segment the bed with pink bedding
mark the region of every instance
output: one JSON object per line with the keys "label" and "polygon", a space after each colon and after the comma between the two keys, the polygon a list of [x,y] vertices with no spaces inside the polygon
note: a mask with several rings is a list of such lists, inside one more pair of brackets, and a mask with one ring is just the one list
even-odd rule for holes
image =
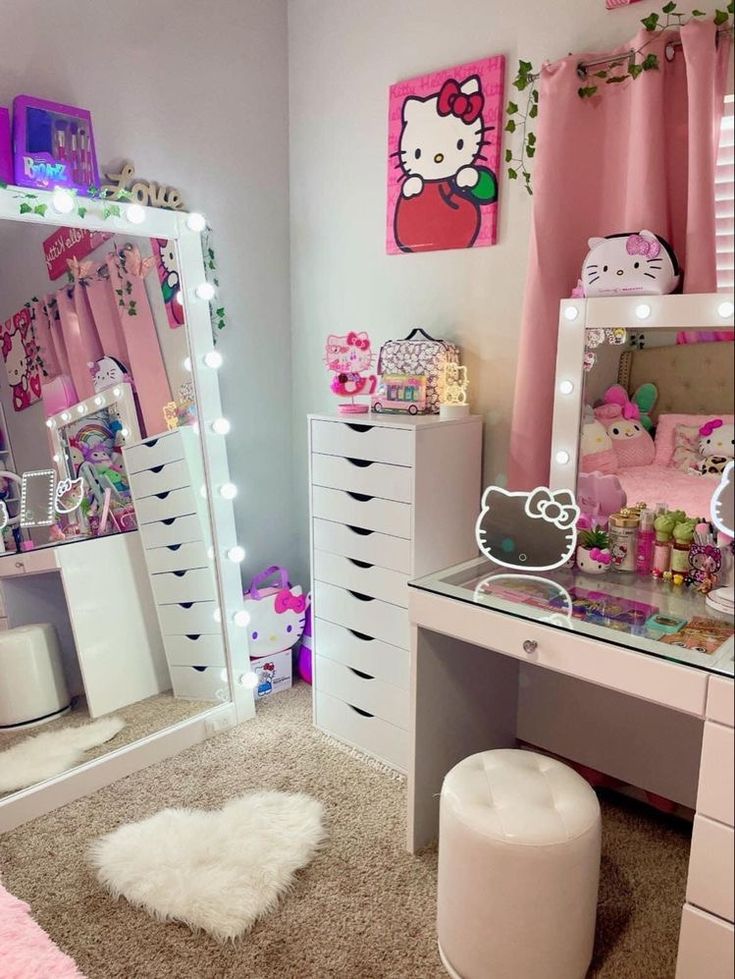
{"label": "bed with pink bedding", "polygon": [[710,501],[718,482],[718,477],[693,475],[674,468],[654,464],[650,466],[623,469],[616,474],[627,496],[628,503],[632,504],[645,501],[651,509],[658,503],[663,501],[669,509],[675,510],[680,509],[690,516],[700,516],[708,520],[710,511]]}

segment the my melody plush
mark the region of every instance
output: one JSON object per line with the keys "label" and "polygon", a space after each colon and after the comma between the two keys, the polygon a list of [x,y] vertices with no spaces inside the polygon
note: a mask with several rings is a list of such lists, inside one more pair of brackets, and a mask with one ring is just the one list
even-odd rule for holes
{"label": "my melody plush", "polygon": [[617,461],[617,469],[652,465],[655,457],[655,442],[644,426],[639,406],[629,399],[626,390],[620,385],[614,385],[605,392],[602,404],[594,409],[594,417],[602,423],[610,437]]}
{"label": "my melody plush", "polygon": [[618,462],[611,438],[602,422],[596,418],[591,406],[586,406],[584,412],[581,431],[580,444],[580,472],[585,473],[599,472],[605,474],[611,474],[616,472],[618,468]]}
{"label": "my melody plush", "polygon": [[588,242],[589,250],[582,267],[581,277],[572,297],[585,298],[605,296],[650,295],[664,295],[676,291],[681,279],[681,269],[672,247],[664,238],[649,230],[643,229],[637,232],[628,232],[590,238]]}
{"label": "my melody plush", "polygon": [[725,424],[721,418],[715,418],[706,422],[699,430],[699,453],[703,457],[696,467],[696,471],[703,475],[722,474],[728,464],[735,456],[735,424]]}

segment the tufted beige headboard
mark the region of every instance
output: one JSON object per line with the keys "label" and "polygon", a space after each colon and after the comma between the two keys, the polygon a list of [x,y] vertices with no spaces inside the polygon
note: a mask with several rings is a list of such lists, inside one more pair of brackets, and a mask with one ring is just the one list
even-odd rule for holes
{"label": "tufted beige headboard", "polygon": [[620,355],[618,381],[631,395],[642,383],[651,382],[657,386],[659,394],[652,416],[654,425],[660,413],[729,414],[734,413],[735,391],[735,344],[731,342],[708,342],[657,347],[640,350],[627,350]]}

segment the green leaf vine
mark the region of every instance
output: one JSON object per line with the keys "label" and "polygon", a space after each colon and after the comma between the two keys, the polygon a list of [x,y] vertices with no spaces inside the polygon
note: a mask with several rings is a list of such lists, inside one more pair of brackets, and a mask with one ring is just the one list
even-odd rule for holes
{"label": "green leaf vine", "polygon": [[[617,85],[660,68],[658,55],[646,51],[656,36],[668,30],[681,28],[687,21],[707,17],[705,12],[695,9],[688,14],[679,10],[676,0],[668,0],[658,12],[653,12],[640,20],[651,37],[638,48],[601,66],[591,73],[581,65],[578,71],[581,82],[576,94],[582,99],[590,99],[599,94],[603,85]],[[506,124],[503,130],[511,136],[516,148],[506,148],[505,159],[509,180],[522,180],[528,194],[532,194],[532,175],[529,163],[535,156],[538,146],[533,124],[539,113],[539,94],[536,84],[540,75],[529,61],[520,60],[517,73],[511,84],[524,96],[517,101],[509,100],[506,107]],[[733,32],[735,12],[735,0],[730,0],[724,10],[717,9],[712,20],[719,30]]]}
{"label": "green leaf vine", "polygon": [[[212,230],[208,225],[202,233],[201,239],[206,278],[218,291],[219,282],[215,252],[212,241]],[[210,316],[212,324],[213,341],[216,345],[218,333],[227,326],[227,314],[224,305],[220,304],[219,297],[215,296],[214,300],[210,303]]]}

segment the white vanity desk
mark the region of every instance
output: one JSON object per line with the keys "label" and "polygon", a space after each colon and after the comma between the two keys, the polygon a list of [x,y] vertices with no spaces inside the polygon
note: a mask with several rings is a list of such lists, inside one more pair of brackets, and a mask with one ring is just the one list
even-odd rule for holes
{"label": "white vanity desk", "polygon": [[152,593],[150,589],[139,532],[130,532],[40,547],[26,552],[0,555],[0,583],[8,628],[42,622],[52,622],[58,633],[70,694],[85,694],[90,716],[95,718],[172,687]]}
{"label": "white vanity desk", "polygon": [[[462,758],[479,751],[515,745],[517,738],[559,751],[559,744],[545,745],[534,730],[534,676],[554,673],[560,683],[577,684],[579,716],[559,718],[555,728],[551,703],[546,720],[554,738],[559,730],[568,732],[567,756],[658,793],[677,792],[677,800],[696,808],[687,898],[683,913],[677,979],[701,979],[703,961],[708,963],[707,979],[731,979],[733,972],[733,711],[732,640],[712,657],[667,646],[657,655],[634,648],[640,637],[562,617],[549,624],[552,611],[484,596],[476,601],[475,585],[494,570],[485,560],[470,562],[418,581],[410,588],[411,654],[410,762],[408,776],[408,848],[413,852],[437,837],[440,794],[443,776]],[[613,742],[624,771],[606,768],[606,753]],[[574,584],[573,572],[547,574],[568,589]],[[586,586],[610,590],[610,582],[587,578]],[[676,661],[680,656],[703,660],[696,666]],[[649,781],[641,774],[648,756]],[[618,710],[610,710],[610,699],[617,700]],[[641,639],[642,646],[659,642]]]}

